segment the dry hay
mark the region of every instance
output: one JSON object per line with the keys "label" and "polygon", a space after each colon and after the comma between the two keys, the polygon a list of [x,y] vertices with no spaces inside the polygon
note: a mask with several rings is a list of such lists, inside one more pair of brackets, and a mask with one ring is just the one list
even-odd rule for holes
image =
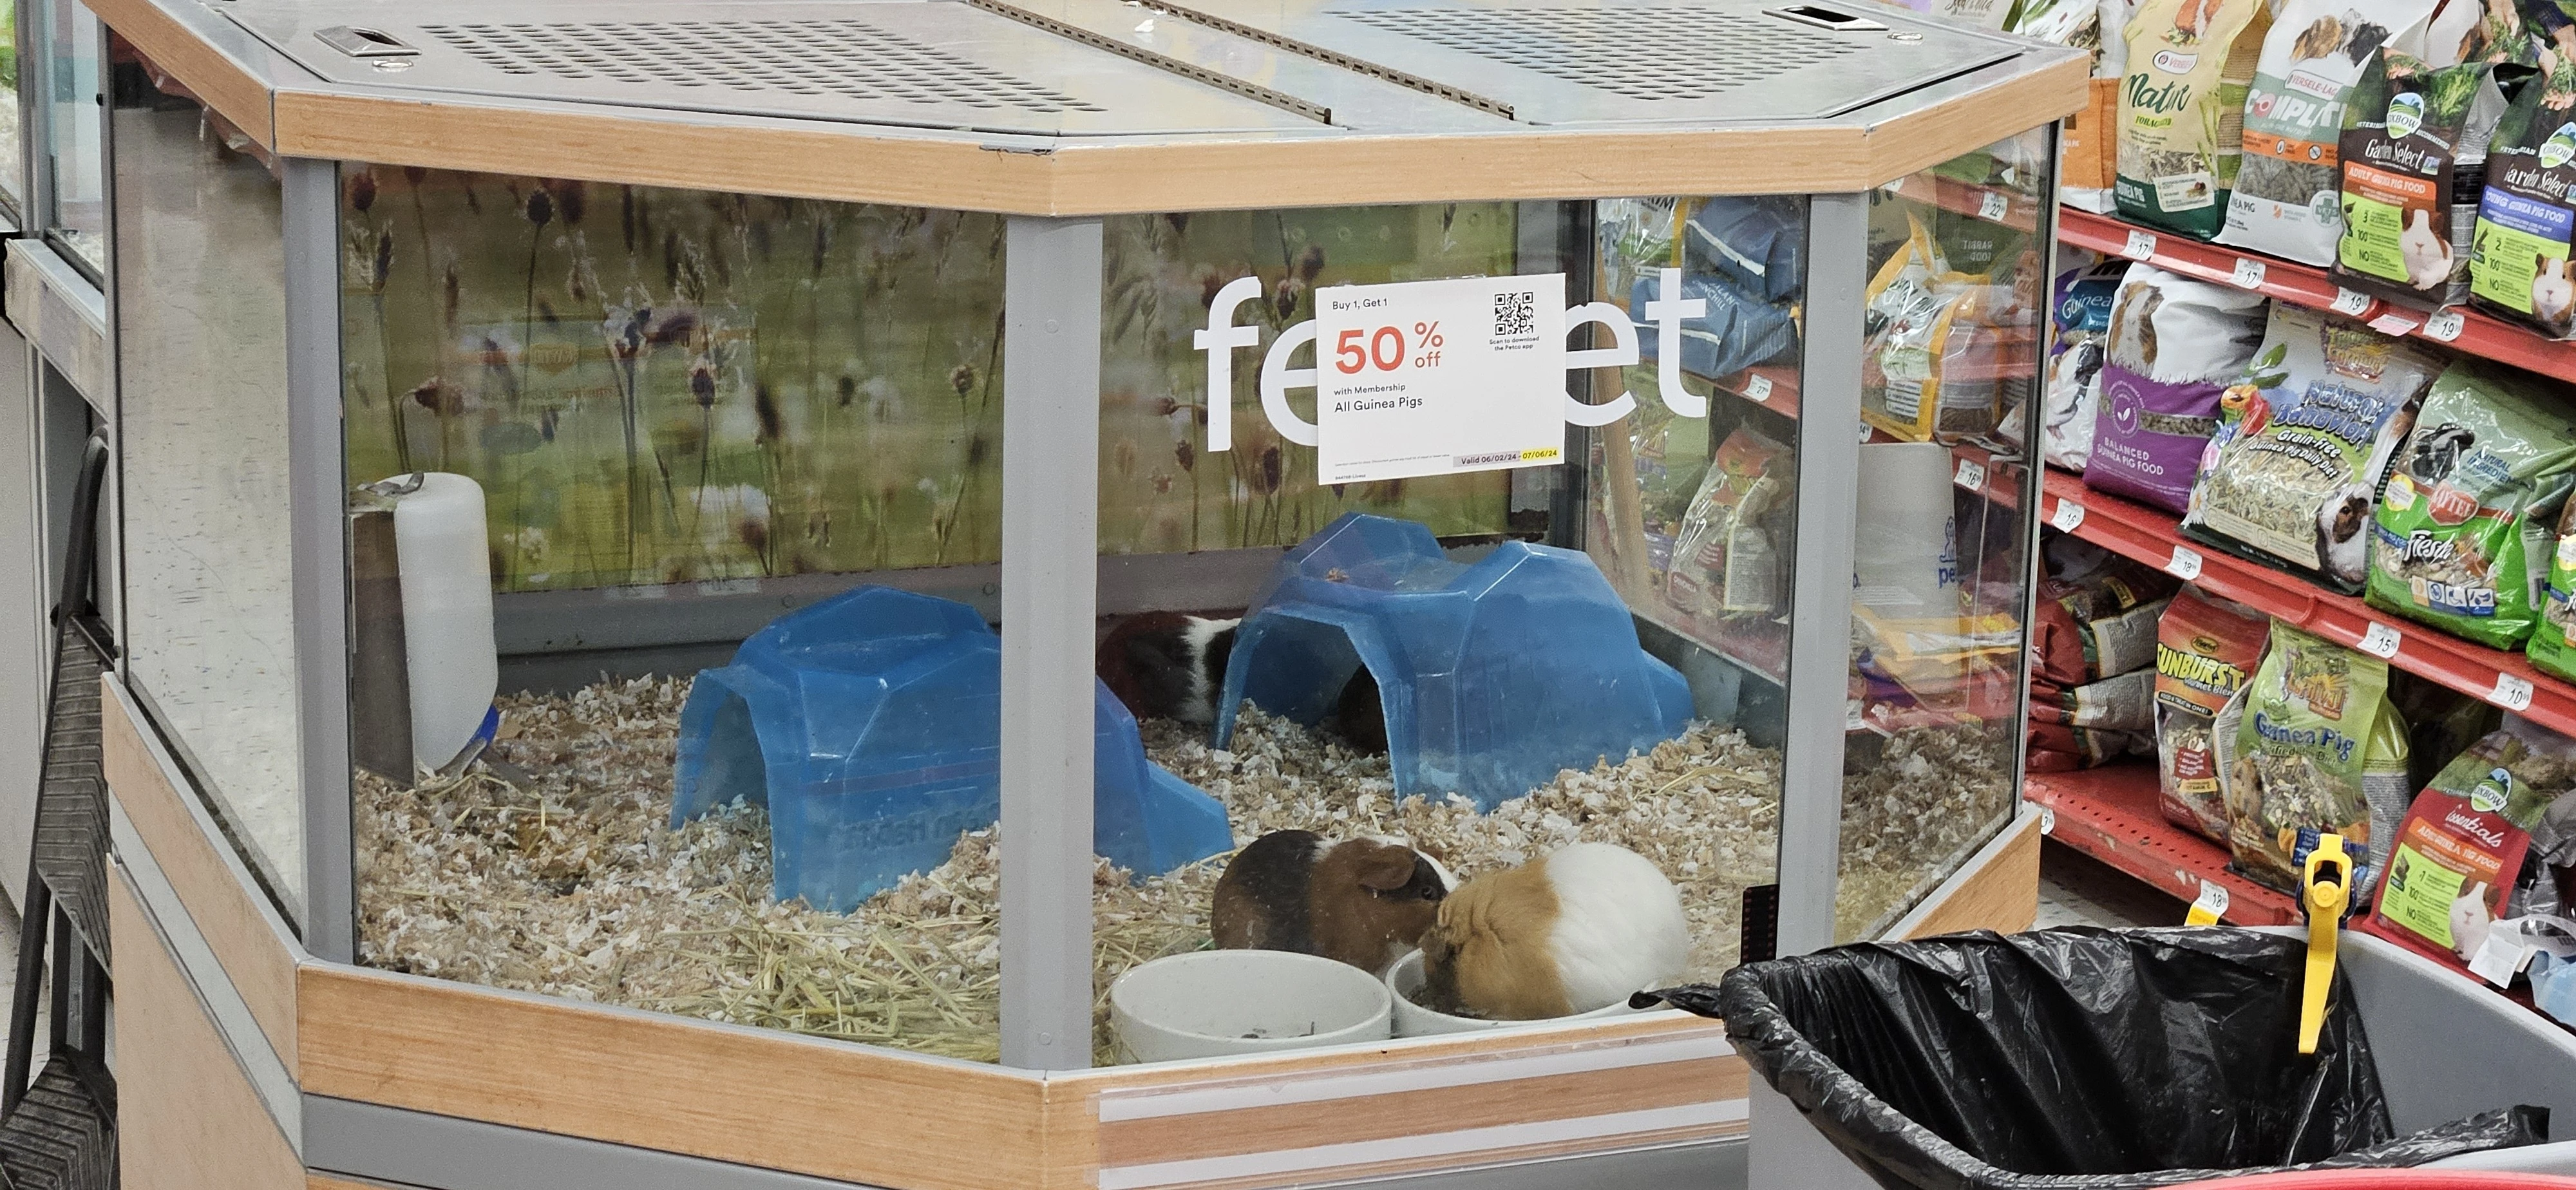
{"label": "dry hay", "polygon": [[[504,736],[466,776],[403,790],[371,777],[360,780],[358,819],[362,960],[390,969],[980,1060],[998,1056],[999,955],[996,831],[964,833],[945,864],[907,878],[845,915],[771,903],[767,824],[760,809],[735,806],[669,831],[672,761],[686,680],[644,679],[598,684],[571,695],[506,698]],[[1227,803],[1239,844],[1275,828],[1403,835],[1442,855],[1462,876],[1506,866],[1578,839],[1617,842],[1651,858],[1681,885],[1693,932],[1689,977],[1709,980],[1734,963],[1741,889],[1774,878],[1780,754],[1705,723],[1639,757],[1561,773],[1549,785],[1479,816],[1463,799],[1394,801],[1385,756],[1364,754],[1248,707],[1227,751],[1168,721],[1143,724],[1153,758]],[[1110,1061],[1104,997],[1109,980],[1139,961],[1207,946],[1207,905],[1226,856],[1134,883],[1103,861],[1095,871],[1096,1055]],[[1851,781],[1859,817],[1846,827],[1872,862],[1899,865],[1879,882],[1918,886],[1930,864],[1955,852],[1964,803],[1905,792],[1931,766],[1956,767],[1961,749],[1893,751],[1886,778]]]}

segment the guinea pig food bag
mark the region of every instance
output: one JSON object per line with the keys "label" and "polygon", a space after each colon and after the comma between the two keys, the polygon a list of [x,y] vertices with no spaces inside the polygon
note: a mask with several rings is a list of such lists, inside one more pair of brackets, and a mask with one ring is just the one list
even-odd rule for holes
{"label": "guinea pig food bag", "polygon": [[2349,594],[2362,591],[2372,510],[2383,479],[2412,422],[2412,410],[2442,367],[2438,359],[2409,340],[2393,338],[2339,317],[2286,303],[2272,304],[2265,341],[2243,379],[2224,391],[2219,426],[2204,453],[2183,525],[2186,535],[2311,575]]}
{"label": "guinea pig food bag", "polygon": [[2506,106],[2494,63],[2478,60],[2437,68],[2393,48],[2374,55],[2348,99],[2340,142],[2342,229],[2330,274],[2337,284],[2412,308],[2428,311],[2468,297],[2470,244],[2482,182],[2487,142]]}
{"label": "guinea pig food bag", "polygon": [[2059,278],[2052,316],[2058,333],[2045,371],[2044,394],[2047,462],[2080,472],[2090,461],[2098,407],[2099,382],[2111,313],[2127,263],[2114,260],[2067,272]]}
{"label": "guinea pig food bag", "polygon": [[2563,503],[2548,564],[2539,617],[2527,644],[2527,652],[2535,667],[2557,676],[2576,680],[2576,499]]}
{"label": "guinea pig food bag", "polygon": [[2432,15],[2433,0],[2287,0],[2266,37],[2245,106],[2242,161],[2218,241],[2320,266],[2331,263],[2340,231],[2338,143],[2344,121],[2344,101],[2367,64],[2395,32],[2414,28]]}
{"label": "guinea pig food bag", "polygon": [[2110,316],[2099,390],[2093,453],[2083,472],[2086,485],[2180,513],[2186,509],[2200,458],[2219,421],[2221,394],[2241,376],[2261,339],[2263,297],[2254,291],[2190,280],[2141,263],[2129,266]]}
{"label": "guinea pig food bag", "polygon": [[2245,100],[2272,17],[2268,0],[2143,0],[2126,27],[2127,69],[2117,114],[2117,175],[2114,189],[2119,214],[2134,221],[2203,239],[2213,238],[2224,226],[2242,152]]}
{"label": "guinea pig food bag", "polygon": [[2552,555],[2554,522],[2576,476],[2576,420],[2523,390],[2532,383],[2523,373],[2465,358],[2452,364],[2434,383],[2386,485],[2376,515],[2366,601],[2493,648],[2518,647],[2536,626],[2545,571],[2535,568]]}
{"label": "guinea pig food bag", "polygon": [[2322,833],[2341,834],[2356,856],[2353,886],[2357,893],[2373,887],[2383,850],[2409,800],[2407,726],[2386,697],[2388,670],[2382,660],[2333,644],[2276,620],[2271,627],[2269,651],[2249,683],[2219,721],[2219,736],[2233,744],[2221,756],[2230,847],[2238,868],[2263,884],[2294,890],[2300,863]]}
{"label": "guinea pig food bag", "polygon": [[2257,668],[2267,640],[2268,618],[2245,607],[2186,588],[2169,603],[2160,619],[2153,683],[2154,727],[2159,763],[2160,808],[2168,819],[2223,843],[2226,839],[2227,817],[2213,732],[2216,718]]}
{"label": "guinea pig food bag", "polygon": [[2571,276],[2571,244],[2576,244],[2576,201],[2569,192],[2576,187],[2576,61],[2559,59],[2546,77],[2525,86],[2500,120],[2486,161],[2485,186],[2476,217],[2470,268],[2471,299],[2475,305],[2555,338],[2576,336],[2576,276]]}
{"label": "guinea pig food bag", "polygon": [[2518,882],[2533,829],[2566,786],[2576,744],[2538,726],[2516,721],[2483,737],[2443,767],[2414,801],[2395,837],[2387,875],[2374,913],[2378,922],[2464,960],[2474,957],[2492,921],[2508,916],[2507,898]]}

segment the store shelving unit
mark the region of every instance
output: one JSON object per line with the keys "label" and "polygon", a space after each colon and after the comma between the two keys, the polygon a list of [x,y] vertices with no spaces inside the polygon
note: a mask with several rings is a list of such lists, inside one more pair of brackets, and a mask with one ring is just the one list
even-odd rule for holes
{"label": "store shelving unit", "polygon": [[[2513,711],[2560,732],[2576,734],[2576,685],[2537,671],[2523,653],[2485,647],[2368,607],[2361,599],[2326,590],[2298,576],[2183,538],[2173,516],[2133,501],[2087,489],[2075,475],[2052,470],[2045,477],[2041,517],[2053,527],[2178,576],[2327,639],[2383,657],[2397,668]],[[2497,318],[2455,309],[2430,316],[2340,288],[2319,268],[2139,227],[2119,219],[2068,208],[2058,214],[2061,242],[2361,320],[2386,333],[2423,337],[2455,351],[2558,377],[2576,376],[2576,342],[2552,341]],[[2051,837],[2181,898],[2195,899],[2213,886],[2227,898],[2224,920],[2245,924],[2281,924],[2299,920],[2292,898],[2229,872],[2227,849],[2165,819],[2157,807],[2154,767],[2131,764],[2076,773],[2034,774],[2026,784],[2031,799],[2049,810]],[[1949,196],[1944,206],[1979,201],[1973,196]]]}
{"label": "store shelving unit", "polygon": [[2070,209],[2060,211],[2060,241],[2113,256],[2146,262],[2175,273],[2261,292],[2275,299],[2355,317],[2386,333],[2416,335],[2464,352],[2552,376],[2576,375],[2576,341],[2553,341],[2488,315],[2454,308],[2433,314],[2398,306],[2335,285],[2321,268],[2136,226],[2116,218]]}
{"label": "store shelving unit", "polygon": [[2189,902],[2205,898],[2222,905],[2221,920],[2239,925],[2282,925],[2301,921],[2299,909],[2289,896],[2229,871],[2230,852],[2221,845],[2169,822],[2159,811],[2156,772],[2150,764],[2121,764],[2079,772],[2031,774],[2024,784],[2028,798],[2043,809],[2043,829],[2050,838],[2104,862],[2168,894]]}

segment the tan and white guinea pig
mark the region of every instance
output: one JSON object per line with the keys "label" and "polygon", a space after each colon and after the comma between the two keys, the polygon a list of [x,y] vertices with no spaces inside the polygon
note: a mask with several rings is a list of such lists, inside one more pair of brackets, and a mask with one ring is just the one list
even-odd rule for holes
{"label": "tan and white guinea pig", "polygon": [[1679,978],[1687,963],[1688,931],[1677,889],[1652,862],[1632,851],[1605,843],[1577,843],[1519,867],[1478,876],[1462,885],[1440,904],[1436,923],[1421,941],[1426,981],[1422,1001],[1433,1010],[1500,1020],[1542,1019],[1598,1010]]}
{"label": "tan and white guinea pig", "polygon": [[1365,837],[1330,843],[1314,832],[1286,829],[1261,836],[1235,854],[1212,894],[1211,930],[1217,948],[1283,950],[1319,955],[1376,973],[1416,944],[1457,882],[1437,860],[1392,837]]}

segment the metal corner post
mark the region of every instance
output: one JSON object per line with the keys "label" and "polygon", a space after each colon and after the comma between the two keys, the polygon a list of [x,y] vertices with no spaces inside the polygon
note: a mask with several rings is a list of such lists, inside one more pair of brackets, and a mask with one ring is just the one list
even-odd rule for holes
{"label": "metal corner post", "polygon": [[291,571],[300,754],[305,830],[304,945],[317,958],[350,963],[356,956],[349,745],[344,446],[341,395],[337,163],[289,158],[283,162],[282,227],[284,246],[292,558]]}
{"label": "metal corner post", "polygon": [[1778,954],[1797,955],[1834,944],[1838,873],[1859,465],[1861,354],[1868,241],[1866,193],[1815,194],[1809,206],[1805,323],[1800,390],[1793,605],[1790,639],[1779,857]]}
{"label": "metal corner post", "polygon": [[1014,217],[1007,222],[1005,307],[1001,593],[1001,1062],[1036,1071],[1076,1069],[1090,1065],[1092,1008],[1093,656],[1096,600],[1102,241],[1100,220]]}
{"label": "metal corner post", "polygon": [[[2054,318],[2044,304],[2036,318],[2041,339],[2029,395],[2024,398],[2025,437],[2023,479],[2018,493],[2023,547],[2023,602],[2017,607],[2023,648],[2027,651],[2039,604],[2039,585],[2045,573],[2041,516],[2049,440],[2046,418],[2039,413],[2045,402],[2047,361],[2053,358],[2057,330]],[[2058,205],[2053,199],[2040,203],[2035,215],[2036,240],[2042,261],[2043,293],[2051,293],[2059,270]],[[2055,196],[2062,173],[2062,123],[2052,122],[2045,126],[2047,175],[2040,180],[2038,194]],[[2011,748],[2013,814],[2018,814],[2020,803],[2027,800],[2028,748]],[[2031,714],[2031,672],[2026,664],[2020,674],[2015,723],[2027,723]],[[2053,812],[2043,819],[2043,827],[2053,824]]]}

